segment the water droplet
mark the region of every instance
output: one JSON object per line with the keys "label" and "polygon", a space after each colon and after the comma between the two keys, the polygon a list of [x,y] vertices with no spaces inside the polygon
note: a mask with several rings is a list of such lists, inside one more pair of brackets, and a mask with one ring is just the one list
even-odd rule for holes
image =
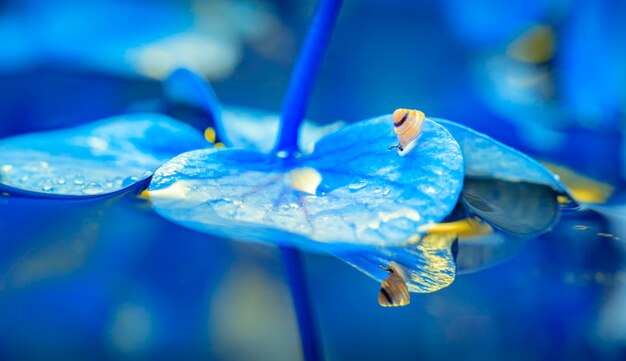
{"label": "water droplet", "polygon": [[49,164],[47,162],[43,161],[42,161],[39,163],[41,168],[48,168],[49,166]]}
{"label": "water droplet", "polygon": [[80,175],[77,175],[74,179],[73,183],[77,185],[81,185],[84,184],[84,177]]}
{"label": "water droplet", "polygon": [[367,182],[363,181],[362,181],[358,183],[355,183],[348,185],[348,188],[351,190],[355,191],[363,188],[367,186]]}
{"label": "water droplet", "polygon": [[13,168],[12,165],[6,164],[8,165],[3,165],[0,169],[2,172],[6,173],[10,172]]}
{"label": "water droplet", "polygon": [[66,184],[66,180],[63,178],[59,178],[57,181],[57,182],[59,185],[63,185]]}
{"label": "water droplet", "polygon": [[295,203],[290,203],[289,206],[291,208],[298,209],[299,207],[299,205]]}
{"label": "water droplet", "polygon": [[291,170],[289,176],[288,183],[290,183],[293,188],[302,192],[307,193],[311,195],[316,195],[317,189],[321,183],[322,177],[318,171],[312,168],[308,167],[304,167]]}
{"label": "water droplet", "polygon": [[28,181],[29,180],[29,176],[27,175],[22,175],[24,176],[20,177],[19,181],[22,183],[24,183]]}
{"label": "water droplet", "polygon": [[390,189],[386,188],[388,189],[386,189],[383,191],[383,195],[386,196],[390,193]]}
{"label": "water droplet", "polygon": [[113,182],[108,181],[110,182],[105,183],[105,187],[109,188],[113,188]]}
{"label": "water droplet", "polygon": [[103,190],[102,186],[97,183],[93,182],[91,182],[84,186],[81,191],[84,194],[90,195],[99,194],[103,192]]}
{"label": "water droplet", "polygon": [[50,179],[46,179],[42,184],[42,190],[46,192],[50,192],[50,191],[54,190],[54,182]]}
{"label": "water droplet", "polygon": [[134,176],[130,177],[128,177],[123,180],[121,186],[124,188],[133,184],[137,182],[138,178]]}
{"label": "water droplet", "polygon": [[278,151],[276,154],[277,157],[280,158],[287,158],[289,155],[289,153],[285,151]]}
{"label": "water droplet", "polygon": [[97,151],[101,152],[107,149],[109,145],[107,141],[101,138],[95,137],[88,137],[87,142],[88,146],[92,148],[92,151]]}

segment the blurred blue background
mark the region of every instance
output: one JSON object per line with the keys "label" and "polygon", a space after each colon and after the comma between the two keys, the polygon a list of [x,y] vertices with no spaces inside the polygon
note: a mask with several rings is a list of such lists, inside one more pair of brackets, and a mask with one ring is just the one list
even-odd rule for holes
{"label": "blurred blue background", "polygon": [[[323,124],[340,119],[353,122],[406,107],[471,126],[538,159],[571,171],[568,179],[591,199],[623,200],[626,160],[623,117],[626,106],[626,2],[572,0],[499,2],[494,0],[462,1],[355,0],[344,3],[309,109],[308,117]],[[130,194],[112,199],[60,203],[0,196],[0,359],[151,359],[162,358],[240,360],[291,360],[301,358],[293,308],[276,248],[214,238],[184,229],[157,217],[146,204]],[[177,67],[188,67],[209,79],[223,104],[278,111],[316,1],[99,1],[35,1],[1,0],[0,5],[0,137],[81,124],[117,114],[145,109],[163,97],[163,80]],[[380,285],[335,258],[319,254],[305,254],[306,275],[325,356],[330,360],[359,359],[621,359],[626,358],[626,273],[623,218],[584,212],[564,212],[554,230],[531,241],[509,261],[477,273],[461,276],[449,287],[435,294],[413,295],[411,305],[400,309],[381,309],[375,300]]]}

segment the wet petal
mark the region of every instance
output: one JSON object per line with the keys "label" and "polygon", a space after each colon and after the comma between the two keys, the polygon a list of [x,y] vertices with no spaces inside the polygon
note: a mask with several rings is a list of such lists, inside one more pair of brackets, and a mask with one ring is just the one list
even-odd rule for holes
{"label": "wet petal", "polygon": [[[237,107],[225,107],[223,114],[223,125],[225,132],[228,136],[227,145],[231,147],[253,149],[266,153],[271,151],[274,147],[278,135],[280,120],[279,114],[260,110]],[[301,150],[308,153],[312,152],[316,141],[325,135],[330,133],[338,129],[345,124],[342,122],[336,122],[322,125],[314,122],[305,120],[302,124],[299,135],[299,145]]]}
{"label": "wet petal", "polygon": [[137,114],[111,118],[79,127],[47,132],[35,133],[0,140],[0,190],[16,193],[30,194],[35,196],[86,197],[114,193],[147,179],[157,167],[172,157],[185,151],[206,147],[208,144],[199,132],[187,125],[158,114]]}
{"label": "wet petal", "polygon": [[[590,201],[604,198],[597,196],[589,197],[588,193],[592,191],[601,195],[610,192],[606,190],[606,186],[599,182],[585,182],[586,192],[581,192],[564,184],[556,174],[537,161],[526,155],[483,134],[451,121],[436,118],[435,121],[447,128],[447,129],[461,145],[465,161],[466,175],[470,177],[483,178],[491,178],[506,181],[534,183],[551,187],[555,191],[566,194],[578,204],[606,215],[624,215],[623,201],[610,199],[601,203],[595,203]],[[608,193],[605,198],[610,198]]]}
{"label": "wet petal", "polygon": [[[207,137],[211,143],[220,142],[228,143],[225,132],[222,126],[221,106],[209,82],[204,78],[188,69],[181,68],[172,72],[164,83],[164,109],[165,113],[177,119],[182,119],[200,129],[210,129],[213,133],[213,137]],[[190,115],[188,110],[193,110]]]}
{"label": "wet petal", "polygon": [[[468,218],[452,221],[446,220],[442,223],[429,227],[429,233],[424,237],[401,247],[387,247],[334,254],[375,280],[382,282],[389,274],[380,267],[387,267],[392,261],[401,266],[407,276],[405,282],[410,292],[425,293],[436,291],[448,286],[453,282],[457,274],[470,273],[494,266],[515,255],[531,239],[551,229],[559,217],[558,194],[548,186],[522,182],[505,182],[500,180],[476,179],[466,178],[462,190],[461,201],[464,208],[463,214]],[[455,218],[456,213],[449,218]]]}
{"label": "wet petal", "polygon": [[442,119],[432,119],[447,128],[461,146],[465,161],[466,175],[470,177],[499,179],[506,181],[521,181],[549,186],[556,190],[564,191],[565,187],[555,175],[538,162],[528,156],[485,135],[457,123]]}
{"label": "wet petal", "polygon": [[161,215],[185,226],[208,233],[245,240],[314,247],[343,244],[374,245],[402,245],[420,234],[420,226],[440,221],[451,212],[458,199],[463,179],[463,163],[459,146],[444,128],[430,121],[426,123],[418,145],[408,156],[400,157],[395,150],[387,149],[397,143],[390,116],[383,116],[346,127],[321,139],[311,155],[298,158],[283,158],[247,150],[200,150],[182,154],[159,168],[150,186],[150,198]]}

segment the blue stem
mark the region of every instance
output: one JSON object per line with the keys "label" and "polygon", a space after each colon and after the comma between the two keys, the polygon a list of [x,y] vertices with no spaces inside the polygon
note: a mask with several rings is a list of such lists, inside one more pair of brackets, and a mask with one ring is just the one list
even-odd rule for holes
{"label": "blue stem", "polygon": [[[275,150],[290,153],[298,152],[298,132],[300,124],[304,118],[309,98],[335,22],[343,0],[320,0],[319,6],[293,73],[281,112],[282,117],[280,134]],[[293,248],[281,247],[281,256],[283,261],[287,279],[291,292],[299,328],[303,356],[306,361],[315,361],[321,359],[320,345],[317,338],[317,334],[299,251]]]}
{"label": "blue stem", "polygon": [[305,115],[308,102],[320,65],[331,35],[332,30],[343,0],[320,0],[319,6],[293,73],[281,111],[282,118],[280,135],[276,147],[276,151],[285,151],[289,153],[298,152],[298,129]]}
{"label": "blue stem", "polygon": [[315,324],[307,288],[300,254],[298,250],[294,248],[282,247],[280,249],[283,263],[291,293],[299,328],[302,350],[305,361],[312,361],[321,360],[321,349],[317,335]]}

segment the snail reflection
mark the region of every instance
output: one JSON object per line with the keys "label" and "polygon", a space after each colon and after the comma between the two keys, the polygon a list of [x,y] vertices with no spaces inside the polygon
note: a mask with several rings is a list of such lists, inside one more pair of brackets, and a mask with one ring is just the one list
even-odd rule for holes
{"label": "snail reflection", "polygon": [[529,240],[551,229],[559,217],[560,208],[557,193],[547,186],[522,182],[513,182],[494,179],[479,179],[467,178],[461,196],[454,212],[441,223],[430,226],[427,235],[415,240],[403,247],[388,247],[374,249],[366,253],[338,255],[343,259],[373,278],[383,282],[378,299],[381,306],[402,306],[410,303],[409,292],[426,293],[437,291],[450,285],[458,274],[474,272],[493,266],[513,256]]}

